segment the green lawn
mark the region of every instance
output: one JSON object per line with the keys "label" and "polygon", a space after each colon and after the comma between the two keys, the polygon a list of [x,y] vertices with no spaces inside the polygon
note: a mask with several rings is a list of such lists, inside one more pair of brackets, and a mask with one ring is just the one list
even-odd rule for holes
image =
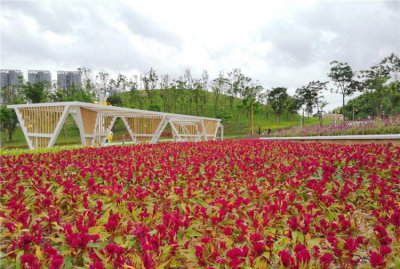
{"label": "green lawn", "polygon": [[[288,120],[283,116],[280,123],[275,122],[275,117],[271,117],[267,118],[262,115],[256,114],[254,118],[254,128],[257,134],[260,126],[262,133],[269,128],[273,130],[289,128],[300,124],[300,118],[296,117],[296,120]],[[68,118],[56,142],[55,146],[73,145],[80,144],[79,130],[72,118]],[[248,135],[249,121],[247,117],[236,121],[233,119],[228,122],[223,123],[224,125],[224,137],[229,138],[236,138],[245,137]],[[21,129],[17,128],[14,133],[12,141],[7,141],[6,133],[2,132],[1,137],[2,142],[1,145],[3,149],[16,148],[26,148],[28,147]],[[115,141],[122,141],[122,137],[128,133],[123,124],[122,121],[118,121],[113,129]],[[314,125],[318,123],[317,119],[313,118],[306,118],[306,125]]]}

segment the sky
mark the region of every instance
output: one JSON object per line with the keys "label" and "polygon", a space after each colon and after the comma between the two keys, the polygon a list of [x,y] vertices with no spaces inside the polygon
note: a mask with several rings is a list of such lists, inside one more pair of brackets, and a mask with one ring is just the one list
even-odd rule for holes
{"label": "sky", "polygon": [[[287,87],[290,93],[314,80],[327,81],[331,61],[336,60],[349,63],[355,71],[366,69],[393,53],[400,54],[400,0],[282,0],[278,1],[260,0],[204,0],[192,1],[174,0],[162,1],[148,0],[144,1],[128,0],[0,0],[0,69],[21,69],[27,78],[27,70],[50,70],[55,80],[57,70],[75,70],[79,67],[89,68],[95,73],[101,71],[116,75],[120,73],[127,76],[146,73],[152,68],[160,75],[167,74],[173,78],[178,78],[189,68],[194,78],[200,78],[203,70],[207,70],[211,78],[216,78],[221,71],[226,73],[238,67],[244,74],[259,82],[264,88]],[[332,109],[341,105],[341,95],[326,92],[327,109]]]}

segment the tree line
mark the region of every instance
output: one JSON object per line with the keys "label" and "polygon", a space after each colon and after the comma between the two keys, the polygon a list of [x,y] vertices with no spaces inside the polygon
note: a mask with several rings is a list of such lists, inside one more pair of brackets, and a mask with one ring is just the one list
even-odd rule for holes
{"label": "tree line", "polygon": [[[91,70],[86,68],[79,68],[82,79],[81,88],[74,85],[68,89],[58,88],[56,84],[48,85],[44,82],[32,83],[20,81],[18,85],[1,88],[1,95],[2,105],[0,110],[1,132],[6,131],[10,140],[17,125],[17,119],[14,112],[6,108],[6,104],[73,101],[93,102],[95,100],[102,102],[108,101],[114,105],[122,105],[142,109],[196,115],[206,115],[208,107],[213,107],[214,116],[225,119],[230,119],[233,109],[240,110],[239,114],[249,118],[249,128],[252,133],[252,119],[254,111],[262,111],[267,118],[269,111],[275,112],[276,120],[280,121],[281,115],[286,112],[289,117],[300,112],[304,123],[304,116],[317,115],[322,123],[322,113],[327,103],[324,94],[329,91],[342,95],[342,107],[334,110],[341,113],[346,118],[350,118],[356,107],[358,115],[370,116],[378,115],[384,111],[389,114],[400,112],[400,85],[399,81],[400,65],[400,59],[396,54],[393,53],[368,69],[355,72],[347,62],[331,61],[328,75],[330,81],[324,81],[316,80],[296,89],[294,94],[290,96],[286,87],[281,87],[264,88],[259,81],[247,76],[238,67],[226,73],[220,72],[216,78],[211,79],[205,69],[199,78],[193,77],[190,69],[186,69],[183,75],[176,79],[172,79],[168,74],[160,75],[152,68],[143,77],[141,82],[144,88],[140,89],[136,79],[120,74],[114,79],[106,72],[100,72],[93,78]],[[352,101],[346,107],[346,99],[352,96],[356,91],[365,93]],[[235,100],[241,101],[235,107]],[[163,102],[158,102],[156,98],[160,98]]]}

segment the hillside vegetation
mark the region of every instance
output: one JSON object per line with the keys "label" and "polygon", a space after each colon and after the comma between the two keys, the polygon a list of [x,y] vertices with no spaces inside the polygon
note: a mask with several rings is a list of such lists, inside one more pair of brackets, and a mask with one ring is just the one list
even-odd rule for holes
{"label": "hillside vegetation", "polygon": [[400,81],[395,81],[381,86],[372,91],[368,91],[353,99],[348,102],[345,107],[345,111],[346,111],[349,119],[353,116],[351,114],[354,110],[354,119],[364,119],[370,117],[374,117],[378,116],[380,117],[392,115],[400,114]]}
{"label": "hillside vegetation", "polygon": [[[238,98],[231,98],[231,96],[221,95],[218,98],[218,102],[217,106],[215,93],[201,90],[197,94],[203,99],[204,103],[197,104],[193,98],[190,100],[191,90],[183,90],[178,96],[173,89],[167,89],[165,90],[154,90],[152,98],[153,103],[151,104],[146,92],[139,90],[117,94],[108,99],[113,105],[132,108],[145,109],[172,113],[192,115],[220,118],[224,126],[226,136],[244,135],[249,134],[250,111],[246,107],[245,100]],[[269,128],[273,130],[285,128],[300,124],[300,116],[296,113],[285,112],[281,116],[278,122],[276,115],[272,109],[256,101],[253,107],[255,132],[258,133],[260,128],[262,133]],[[317,124],[317,118],[306,118],[306,124]],[[171,99],[166,102],[166,96]]]}
{"label": "hillside vegetation", "polygon": [[[238,98],[233,98],[233,100],[228,96],[223,95],[219,96],[218,106],[215,106],[215,97],[213,93],[201,90],[201,94],[206,98],[205,106],[196,108],[196,103],[188,99],[189,94],[187,89],[182,91],[186,92],[179,98],[173,99],[172,89],[166,90],[152,90],[153,106],[150,102],[145,91],[138,90],[116,94],[109,99],[112,105],[124,107],[143,109],[149,109],[173,113],[203,116],[221,118],[224,126],[224,133],[225,137],[246,137],[249,133],[249,111],[243,108],[243,100]],[[282,113],[279,123],[273,110],[262,104],[256,102],[254,106],[254,129],[257,134],[259,130],[264,133],[269,127],[274,132],[275,130],[289,128],[300,124],[301,120],[299,114],[287,113]],[[79,130],[70,116],[66,122],[57,140],[56,145],[73,144],[80,144]],[[6,133],[2,131],[2,147],[27,147],[26,141],[19,126],[14,133],[12,141],[7,141]],[[115,140],[120,140],[128,133],[122,121],[118,120],[113,129]],[[166,91],[170,91],[172,101],[169,107],[164,102]],[[310,117],[305,120],[306,125],[314,125],[318,122],[317,118]],[[230,109],[230,102],[232,102],[232,109]]]}

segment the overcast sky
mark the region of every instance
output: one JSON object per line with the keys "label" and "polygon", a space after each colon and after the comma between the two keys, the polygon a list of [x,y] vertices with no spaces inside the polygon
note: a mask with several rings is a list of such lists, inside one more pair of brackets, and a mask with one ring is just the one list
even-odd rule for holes
{"label": "overcast sky", "polygon": [[[67,0],[1,0],[1,69],[19,69],[25,72],[31,69],[52,70],[52,78],[56,79],[56,70],[74,70],[82,66],[97,71],[105,71],[115,74],[121,73],[128,76],[146,72],[152,67],[160,74],[168,74],[174,78],[181,76],[188,67],[194,77],[200,77],[203,69],[207,69],[212,79],[221,71],[228,72],[234,68],[240,68],[244,74],[259,81],[266,88],[281,86],[289,88],[289,93],[313,80],[326,80],[330,62],[336,60],[348,62],[354,70],[366,69],[392,53],[400,54],[400,0],[350,0],[336,1],[332,0],[256,1],[210,0],[186,1],[170,0],[166,1],[104,0],[81,1]],[[329,109],[340,105],[340,95],[328,94]]]}

